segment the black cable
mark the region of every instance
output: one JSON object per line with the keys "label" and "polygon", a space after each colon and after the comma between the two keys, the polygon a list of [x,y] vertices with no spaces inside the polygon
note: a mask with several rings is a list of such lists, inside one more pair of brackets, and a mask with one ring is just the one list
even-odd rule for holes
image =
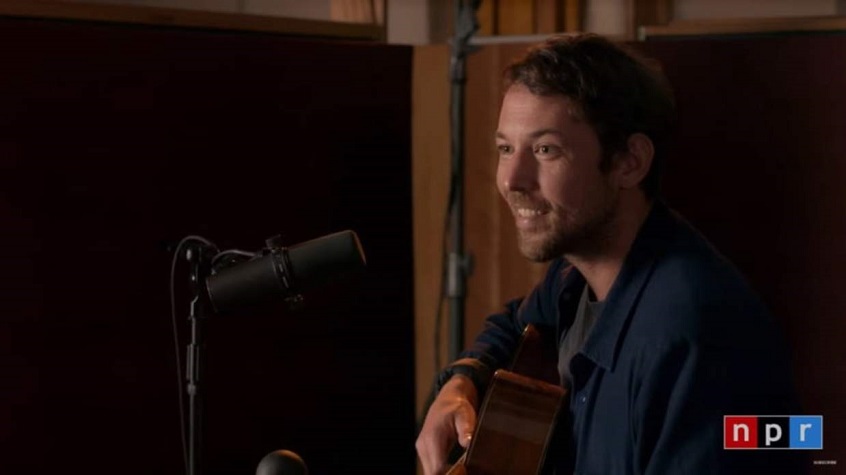
{"label": "black cable", "polygon": [[202,237],[193,235],[189,235],[182,239],[176,247],[171,264],[170,281],[170,289],[171,311],[175,349],[178,387],[178,394],[181,438],[183,451],[183,459],[185,466],[185,473],[189,473],[188,464],[188,455],[187,438],[185,424],[185,415],[183,389],[183,373],[181,361],[178,325],[176,314],[175,287],[175,280],[176,266],[184,246],[191,241],[199,242],[208,246],[217,249],[214,244]]}

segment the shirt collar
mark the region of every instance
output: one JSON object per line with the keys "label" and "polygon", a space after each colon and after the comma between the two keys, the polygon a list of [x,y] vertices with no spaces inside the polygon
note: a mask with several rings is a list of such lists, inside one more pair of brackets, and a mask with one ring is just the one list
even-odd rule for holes
{"label": "shirt collar", "polygon": [[[631,317],[637,301],[652,271],[656,259],[662,250],[666,241],[666,231],[673,221],[671,211],[663,202],[656,200],[635,239],[621,269],[607,297],[601,314],[597,320],[581,352],[596,364],[608,370],[613,371],[624,334],[627,322]],[[562,279],[561,302],[565,302],[571,298],[578,299],[585,281],[583,276],[574,267],[570,266]]]}

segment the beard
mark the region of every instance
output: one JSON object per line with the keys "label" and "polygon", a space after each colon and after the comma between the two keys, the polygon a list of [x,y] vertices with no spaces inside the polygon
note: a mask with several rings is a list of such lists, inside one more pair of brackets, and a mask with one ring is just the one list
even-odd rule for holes
{"label": "beard", "polygon": [[618,208],[618,193],[603,194],[603,199],[590,208],[570,209],[552,207],[538,226],[530,229],[518,229],[518,246],[521,253],[528,259],[535,262],[546,262],[565,255],[578,255],[583,258],[600,254],[605,248],[613,234],[613,230]]}

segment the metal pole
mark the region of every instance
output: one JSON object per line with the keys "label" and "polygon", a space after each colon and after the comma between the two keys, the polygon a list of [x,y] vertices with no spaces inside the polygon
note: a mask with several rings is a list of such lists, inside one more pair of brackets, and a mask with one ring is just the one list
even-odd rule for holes
{"label": "metal pole", "polygon": [[203,373],[205,347],[204,334],[204,318],[206,317],[207,297],[205,293],[205,282],[210,272],[212,250],[201,244],[188,249],[187,255],[188,261],[192,263],[191,284],[194,296],[190,304],[191,341],[187,348],[186,377],[186,388],[189,398],[188,470],[188,475],[200,475],[202,471],[202,442],[203,426],[202,404],[204,395],[201,389],[201,377]]}
{"label": "metal pole", "polygon": [[481,2],[477,0],[469,1],[455,0],[455,33],[452,46],[450,74],[451,88],[451,194],[452,202],[450,208],[450,250],[448,264],[447,295],[450,301],[449,346],[449,359],[455,361],[464,346],[466,279],[469,273],[469,259],[464,253],[464,185],[464,101],[466,81],[466,55],[474,50],[468,45],[471,38],[478,28],[475,12]]}

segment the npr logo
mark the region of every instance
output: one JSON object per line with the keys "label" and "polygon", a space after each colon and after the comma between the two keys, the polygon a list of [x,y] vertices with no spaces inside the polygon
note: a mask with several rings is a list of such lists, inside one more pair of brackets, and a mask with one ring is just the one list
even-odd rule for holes
{"label": "npr logo", "polygon": [[724,449],[823,449],[823,416],[724,416]]}

